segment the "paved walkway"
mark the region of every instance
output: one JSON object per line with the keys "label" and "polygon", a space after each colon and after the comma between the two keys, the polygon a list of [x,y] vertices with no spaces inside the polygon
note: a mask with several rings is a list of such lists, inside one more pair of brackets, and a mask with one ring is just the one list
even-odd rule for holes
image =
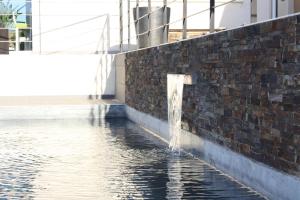
{"label": "paved walkway", "polygon": [[114,100],[102,100],[93,98],[89,98],[85,96],[16,96],[12,97],[8,96],[4,96],[0,97],[0,106],[31,106],[38,105],[36,106],[45,105],[84,105],[103,104],[107,104],[111,105],[120,104],[117,100],[113,99]]}

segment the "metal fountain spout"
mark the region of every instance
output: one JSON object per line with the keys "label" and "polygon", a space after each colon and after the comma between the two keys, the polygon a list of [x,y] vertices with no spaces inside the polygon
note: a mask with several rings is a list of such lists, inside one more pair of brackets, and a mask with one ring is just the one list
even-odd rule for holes
{"label": "metal fountain spout", "polygon": [[192,85],[196,84],[197,78],[196,74],[185,74],[184,77],[184,85]]}

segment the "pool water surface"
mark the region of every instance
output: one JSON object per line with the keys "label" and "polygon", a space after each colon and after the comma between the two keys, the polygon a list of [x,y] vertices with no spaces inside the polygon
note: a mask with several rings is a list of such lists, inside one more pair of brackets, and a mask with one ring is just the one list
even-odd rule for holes
{"label": "pool water surface", "polygon": [[246,187],[241,185],[227,176],[212,168],[204,162],[189,155],[182,153],[180,155],[170,151],[167,145],[126,119],[113,119],[109,120],[14,120],[0,121],[0,199],[107,199],[175,199],[234,199],[249,200],[264,199],[260,195]]}

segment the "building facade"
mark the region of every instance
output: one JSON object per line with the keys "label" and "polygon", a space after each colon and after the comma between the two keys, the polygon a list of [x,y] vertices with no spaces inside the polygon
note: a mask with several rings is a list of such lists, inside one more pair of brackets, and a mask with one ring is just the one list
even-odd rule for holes
{"label": "building facade", "polygon": [[[123,40],[124,48],[130,50],[136,48],[136,36],[133,15],[133,9],[136,5],[136,0],[122,0],[122,9],[120,9],[120,0],[94,0],[90,1],[76,0],[42,1],[26,1],[26,22],[31,30],[30,33],[34,53],[75,54],[81,53],[90,54],[105,52],[119,52],[120,41]],[[239,0],[232,2],[228,0],[215,0],[215,29],[218,30],[230,29],[256,22],[259,22],[295,13],[300,11],[300,2],[297,0]],[[190,37],[193,37],[207,33],[209,29],[209,10],[210,0],[189,0],[187,6],[187,16],[194,15],[187,18],[187,27]],[[171,9],[170,24],[169,26],[171,41],[181,40],[182,21],[179,19],[183,17],[182,5],[182,1],[168,1],[168,5]],[[152,5],[153,9],[163,6],[163,1],[152,1]],[[140,7],[148,7],[148,0],[142,0],[139,4]],[[122,11],[122,25],[120,25],[120,11]],[[122,27],[122,36],[120,36],[120,28]]]}

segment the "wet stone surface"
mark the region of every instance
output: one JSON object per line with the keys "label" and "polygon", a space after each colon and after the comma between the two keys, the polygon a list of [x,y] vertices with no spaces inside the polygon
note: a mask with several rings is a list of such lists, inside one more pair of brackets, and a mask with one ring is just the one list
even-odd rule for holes
{"label": "wet stone surface", "polygon": [[155,138],[142,130],[132,123],[123,119],[105,121],[91,120],[38,120],[0,121],[0,199],[125,199],[228,199],[239,199],[248,200],[263,199],[258,194],[239,184],[223,174],[213,169],[200,160],[184,154],[179,155],[172,152],[163,144]]}

